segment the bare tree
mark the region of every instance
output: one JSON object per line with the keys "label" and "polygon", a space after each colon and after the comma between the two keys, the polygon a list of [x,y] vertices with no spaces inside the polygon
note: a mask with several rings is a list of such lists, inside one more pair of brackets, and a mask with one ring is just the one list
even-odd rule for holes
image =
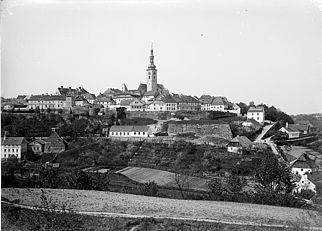
{"label": "bare tree", "polygon": [[189,176],[188,174],[184,174],[176,172],[174,177],[175,179],[176,186],[177,186],[183,199],[186,199],[185,190],[189,189],[190,188],[189,183]]}

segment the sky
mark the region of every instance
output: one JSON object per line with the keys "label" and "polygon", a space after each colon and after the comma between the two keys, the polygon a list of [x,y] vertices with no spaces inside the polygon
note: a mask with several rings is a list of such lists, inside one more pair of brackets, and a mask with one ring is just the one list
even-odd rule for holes
{"label": "sky", "polygon": [[203,94],[227,97],[230,102],[251,102],[272,105],[289,114],[314,113],[322,113],[322,0],[188,0],[138,0],[134,1],[126,0],[4,0],[1,4],[1,97],[15,97],[19,94],[32,95],[45,93],[54,94],[60,86],[76,88],[80,86],[97,95],[109,88],[120,88],[124,82],[129,89],[136,89],[140,83],[146,83],[146,69],[149,63],[150,48],[152,42],[158,74],[158,83],[162,83],[171,93],[187,94],[199,97]]}

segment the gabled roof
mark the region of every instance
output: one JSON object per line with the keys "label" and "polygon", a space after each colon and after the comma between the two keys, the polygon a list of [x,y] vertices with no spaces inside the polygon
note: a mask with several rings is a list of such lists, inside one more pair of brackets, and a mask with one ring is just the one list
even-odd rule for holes
{"label": "gabled roof", "polygon": [[64,96],[66,96],[68,94],[75,95],[88,93],[85,89],[81,87],[73,89],[74,88],[68,87],[70,88],[65,88],[62,86],[59,88],[58,89],[60,94]]}
{"label": "gabled roof", "polygon": [[120,93],[122,93],[122,91],[118,89],[110,88],[109,88],[102,94],[107,95],[114,95]]}
{"label": "gabled roof", "polygon": [[251,112],[264,112],[264,107],[258,106],[260,107],[250,107],[248,111],[248,113]]}
{"label": "gabled roof", "polygon": [[21,145],[25,143],[26,143],[26,141],[24,137],[6,137],[6,139],[2,138],[1,139],[1,145]]}
{"label": "gabled roof", "polygon": [[114,102],[114,100],[107,96],[105,96],[101,95],[103,96],[98,96],[94,102]]}
{"label": "gabled roof", "polygon": [[228,101],[226,97],[214,97],[212,103],[210,104],[215,105],[221,105],[228,106]]}
{"label": "gabled roof", "polygon": [[60,137],[56,131],[52,131],[51,135],[45,140],[46,145],[47,143],[51,143],[52,146],[65,146],[65,144],[64,140]]}
{"label": "gabled roof", "polygon": [[288,124],[287,128],[286,129],[293,131],[297,131],[301,132],[308,131],[309,129],[309,125],[305,124]]}
{"label": "gabled roof", "polygon": [[231,140],[230,143],[238,143],[243,147],[250,147],[252,146],[252,142],[245,136],[237,136]]}
{"label": "gabled roof", "polygon": [[213,96],[207,95],[202,95],[199,99],[202,103],[207,104],[211,104],[213,100]]}
{"label": "gabled roof", "polygon": [[306,153],[304,153],[300,156],[297,159],[291,163],[291,167],[298,168],[308,168],[315,169],[317,166],[314,160],[310,159]]}
{"label": "gabled roof", "polygon": [[129,99],[125,100],[121,100],[120,103],[121,106],[130,106],[130,105],[132,101],[132,99]]}
{"label": "gabled roof", "polygon": [[162,101],[165,103],[177,103],[175,99],[170,95],[166,95],[162,97]]}
{"label": "gabled roof", "polygon": [[149,91],[145,93],[144,93],[143,97],[150,97],[151,96],[156,97],[160,94],[156,91]]}
{"label": "gabled roof", "polygon": [[131,101],[130,104],[131,105],[142,105],[146,104],[142,101],[138,99],[135,99]]}
{"label": "gabled roof", "polygon": [[309,173],[308,172],[307,177],[312,183],[316,184],[317,183],[322,183],[322,171],[317,171],[315,172]]}
{"label": "gabled roof", "polygon": [[31,143],[38,143],[42,145],[46,144],[45,143],[45,141],[40,139],[36,139],[28,143],[29,146]]}
{"label": "gabled roof", "polygon": [[96,98],[95,94],[85,93],[87,94],[82,94],[83,97],[88,100],[95,100]]}
{"label": "gabled roof", "polygon": [[29,100],[30,101],[65,101],[66,99],[66,97],[62,95],[32,95]]}
{"label": "gabled roof", "polygon": [[189,95],[183,95],[173,94],[173,96],[174,100],[178,102],[179,103],[201,103],[200,101]]}
{"label": "gabled roof", "polygon": [[79,95],[75,97],[75,101],[86,101],[87,103],[87,100],[83,97]]}

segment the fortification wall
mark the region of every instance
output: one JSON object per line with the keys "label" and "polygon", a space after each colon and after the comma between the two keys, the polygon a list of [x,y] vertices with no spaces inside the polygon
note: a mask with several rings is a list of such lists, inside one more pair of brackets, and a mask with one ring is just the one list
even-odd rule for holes
{"label": "fortification wall", "polygon": [[226,139],[231,139],[232,137],[232,133],[229,124],[221,123],[223,124],[210,123],[212,122],[206,123],[198,123],[196,120],[196,123],[193,123],[189,121],[190,122],[182,122],[176,123],[178,122],[172,122],[168,124],[168,134],[170,135],[174,135],[186,133],[194,133],[197,137],[210,136],[215,136],[220,137]]}

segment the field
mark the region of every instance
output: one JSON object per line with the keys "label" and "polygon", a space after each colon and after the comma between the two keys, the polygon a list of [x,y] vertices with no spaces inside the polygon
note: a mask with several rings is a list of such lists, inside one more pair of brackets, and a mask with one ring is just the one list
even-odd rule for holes
{"label": "field", "polygon": [[[322,231],[322,219],[315,211],[308,212],[305,210],[291,208],[239,203],[208,201],[178,200],[117,193],[96,191],[74,190],[50,189],[45,189],[46,194],[54,200],[62,202],[67,200],[75,211],[98,212],[98,214],[105,213],[125,214],[139,216],[187,219],[202,219],[232,224],[255,225],[288,225],[298,223],[306,224],[308,226],[320,227]],[[36,206],[40,205],[41,189],[35,189],[2,188],[2,197],[6,198],[10,200],[19,199],[21,204]]]}
{"label": "field", "polygon": [[[170,172],[161,170],[148,168],[132,167],[128,167],[121,170],[117,171],[117,173],[120,173],[135,181],[142,183],[146,183],[150,181],[154,181],[157,185],[164,186],[173,187],[177,187],[175,180],[175,173]],[[187,182],[184,186],[184,187],[188,187],[191,189],[200,190],[204,190],[205,192],[208,188],[206,180],[201,178],[195,177],[187,176]]]}

